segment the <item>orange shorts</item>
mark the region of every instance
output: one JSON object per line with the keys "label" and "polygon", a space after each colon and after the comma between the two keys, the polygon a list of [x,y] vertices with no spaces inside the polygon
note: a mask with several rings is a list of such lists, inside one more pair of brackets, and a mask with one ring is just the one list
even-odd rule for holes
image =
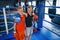
{"label": "orange shorts", "polygon": [[25,28],[24,28],[21,26],[23,28],[19,29],[20,28],[16,29],[16,33],[14,33],[14,38],[15,36],[16,40],[24,40],[25,34]]}

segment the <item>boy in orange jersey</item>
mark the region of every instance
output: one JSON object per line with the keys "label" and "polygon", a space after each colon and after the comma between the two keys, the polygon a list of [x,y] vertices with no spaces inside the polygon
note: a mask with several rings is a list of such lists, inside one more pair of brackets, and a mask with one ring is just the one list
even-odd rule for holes
{"label": "boy in orange jersey", "polygon": [[[18,14],[19,12],[20,18],[19,16],[20,20],[19,18],[20,21],[19,22],[15,22],[14,25],[14,29],[15,33],[14,31],[14,36],[16,39],[17,40],[24,40],[25,32],[25,19],[26,15],[23,11],[23,9],[20,5],[17,10]],[[17,20],[18,20],[18,19],[17,18]]]}

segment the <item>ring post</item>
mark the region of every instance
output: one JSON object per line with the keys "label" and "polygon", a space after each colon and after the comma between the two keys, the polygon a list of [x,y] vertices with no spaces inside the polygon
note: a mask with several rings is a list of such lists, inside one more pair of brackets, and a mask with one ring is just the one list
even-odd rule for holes
{"label": "ring post", "polygon": [[45,4],[45,1],[37,1],[37,8],[38,20],[38,29],[42,28],[43,26],[43,21],[44,17],[45,7],[44,8]]}
{"label": "ring post", "polygon": [[3,8],[4,19],[6,28],[7,35],[8,33],[8,29],[7,20],[6,15],[5,8]]}

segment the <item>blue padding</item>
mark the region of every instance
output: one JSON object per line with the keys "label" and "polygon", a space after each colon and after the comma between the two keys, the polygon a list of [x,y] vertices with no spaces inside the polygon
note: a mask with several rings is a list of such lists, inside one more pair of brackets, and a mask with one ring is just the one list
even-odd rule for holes
{"label": "blue padding", "polygon": [[[54,25],[56,27],[60,27],[60,25],[58,25],[54,23],[50,22],[46,20],[44,20],[44,21],[53,25],[50,26]],[[57,35],[60,36],[60,34],[59,34],[55,32],[52,32],[54,31],[47,28],[44,26],[43,27],[45,28]]]}
{"label": "blue padding", "polygon": [[14,22],[20,22],[20,15],[17,13],[14,18]]}
{"label": "blue padding", "polygon": [[56,15],[47,13],[44,14],[56,17],[59,17],[60,19],[60,15]]}
{"label": "blue padding", "polygon": [[12,32],[8,34],[2,34],[1,38],[2,36],[3,38],[1,39],[8,40],[13,40],[14,39],[15,40],[14,35]]}
{"label": "blue padding", "polygon": [[3,36],[0,34],[0,40],[4,40]]}
{"label": "blue padding", "polygon": [[20,22],[20,18],[18,16],[16,19],[15,17],[15,22]]}
{"label": "blue padding", "polygon": [[5,39],[9,39],[14,37],[13,34],[9,34],[7,35],[8,34],[4,35]]}
{"label": "blue padding", "polygon": [[44,15],[44,2],[39,3],[41,2],[39,2],[38,6],[37,4],[37,8],[38,18],[38,23],[37,21],[38,25],[38,28],[42,28],[43,21]]}
{"label": "blue padding", "polygon": [[59,6],[45,6],[43,7],[52,8],[60,8]]}
{"label": "blue padding", "polygon": [[10,40],[17,40],[14,38],[12,39]]}
{"label": "blue padding", "polygon": [[49,39],[45,37],[43,33],[42,35],[42,32],[38,31],[34,33],[33,32],[31,39],[29,40],[47,40]]}

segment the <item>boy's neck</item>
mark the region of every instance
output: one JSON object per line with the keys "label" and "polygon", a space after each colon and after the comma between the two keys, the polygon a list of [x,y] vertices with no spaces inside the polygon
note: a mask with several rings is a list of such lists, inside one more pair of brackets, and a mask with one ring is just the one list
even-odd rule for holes
{"label": "boy's neck", "polygon": [[23,12],[20,12],[20,15],[23,15]]}
{"label": "boy's neck", "polygon": [[31,16],[33,14],[31,13],[27,13]]}

